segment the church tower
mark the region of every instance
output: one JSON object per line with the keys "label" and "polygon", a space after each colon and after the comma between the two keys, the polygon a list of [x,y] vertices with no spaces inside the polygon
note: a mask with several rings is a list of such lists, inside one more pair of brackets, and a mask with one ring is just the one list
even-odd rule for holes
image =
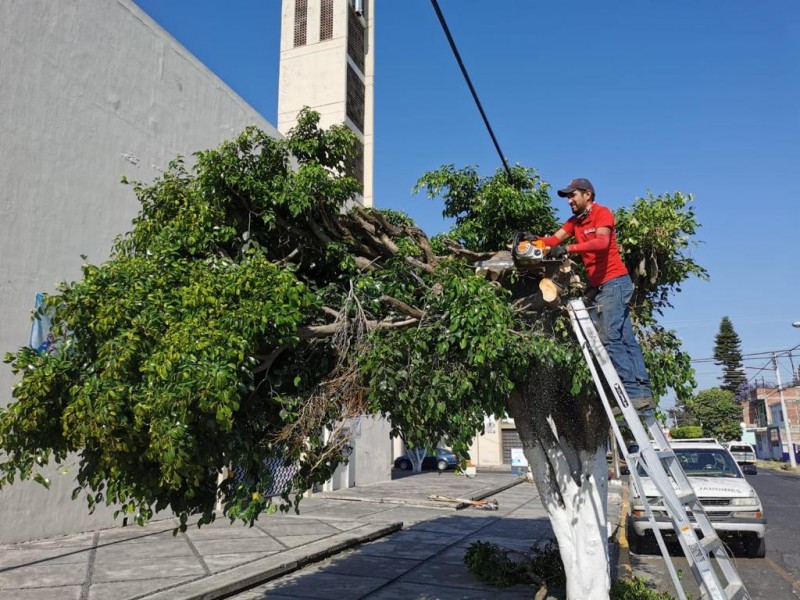
{"label": "church tower", "polygon": [[284,135],[295,125],[298,112],[306,105],[321,114],[320,124],[324,127],[343,122],[356,133],[359,141],[355,172],[363,186],[362,205],[373,206],[374,22],[374,0],[282,0],[282,14],[277,128]]}

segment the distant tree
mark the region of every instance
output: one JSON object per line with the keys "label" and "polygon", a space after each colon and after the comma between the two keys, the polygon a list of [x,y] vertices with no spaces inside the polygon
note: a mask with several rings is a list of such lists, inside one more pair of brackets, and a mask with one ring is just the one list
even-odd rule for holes
{"label": "distant tree", "polygon": [[668,415],[676,428],[689,425],[695,425],[694,419],[686,405],[685,398],[677,398],[673,407],[667,411]]}
{"label": "distant tree", "polygon": [[684,425],[676,427],[670,429],[670,436],[674,439],[694,439],[703,437],[703,432],[702,427],[695,425]]}
{"label": "distant tree", "polygon": [[742,386],[746,385],[747,381],[743,368],[740,338],[734,329],[728,316],[724,316],[721,321],[719,331],[715,338],[714,357],[717,365],[723,366],[722,384],[721,388],[729,391],[736,396]]}
{"label": "distant tree", "polygon": [[741,426],[742,416],[742,407],[734,399],[733,392],[720,388],[712,388],[701,391],[694,397],[686,401],[687,408],[695,421],[701,425],[703,436],[716,438],[722,442],[740,439],[742,432]]}

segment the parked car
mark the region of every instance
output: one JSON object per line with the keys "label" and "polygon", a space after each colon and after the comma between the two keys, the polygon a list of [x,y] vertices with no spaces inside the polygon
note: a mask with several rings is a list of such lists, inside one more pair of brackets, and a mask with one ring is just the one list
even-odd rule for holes
{"label": "parked car", "polygon": [[[700,502],[709,520],[720,537],[740,540],[748,556],[761,558],[765,556],[765,542],[766,520],[760,500],[754,489],[747,481],[732,455],[723,445],[712,439],[677,440],[670,443]],[[639,552],[645,541],[645,535],[652,535],[652,527],[646,515],[633,478],[629,482],[629,497],[631,501],[631,513],[628,518],[628,539],[632,552]],[[657,489],[641,467],[639,473],[644,493],[653,512],[658,529],[668,538],[674,537],[674,531]]]}
{"label": "parked car", "polygon": [[[444,470],[453,469],[460,463],[455,454],[448,450],[440,448],[435,451],[427,453],[422,463],[422,470]],[[395,459],[394,464],[395,468],[402,470],[412,470],[412,461],[406,454]]]}
{"label": "parked car", "polygon": [[756,457],[755,451],[751,445],[743,442],[728,442],[726,445],[729,451],[740,467],[744,474],[757,474],[757,468],[755,463]]}

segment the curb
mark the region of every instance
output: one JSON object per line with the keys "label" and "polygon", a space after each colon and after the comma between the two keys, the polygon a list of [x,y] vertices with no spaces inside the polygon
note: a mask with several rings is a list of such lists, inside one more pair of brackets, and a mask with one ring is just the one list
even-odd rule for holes
{"label": "curb", "polygon": [[[467,502],[449,504],[425,499],[411,499],[396,497],[383,497],[373,498],[362,496],[352,496],[329,493],[322,493],[320,494],[315,494],[315,498],[322,498],[328,500],[348,501],[357,502],[369,502],[379,504],[395,504],[421,508],[434,508],[444,510],[459,510],[472,506]],[[468,499],[475,501],[482,500],[488,497],[509,489],[526,481],[525,477],[519,477],[506,484],[479,491]]]}
{"label": "curb", "polygon": [[404,524],[398,522],[387,524],[368,524],[350,531],[340,533],[327,538],[237,567],[145,596],[149,600],[213,600],[234,594],[297,570],[311,563],[317,562],[348,549],[399,531]]}

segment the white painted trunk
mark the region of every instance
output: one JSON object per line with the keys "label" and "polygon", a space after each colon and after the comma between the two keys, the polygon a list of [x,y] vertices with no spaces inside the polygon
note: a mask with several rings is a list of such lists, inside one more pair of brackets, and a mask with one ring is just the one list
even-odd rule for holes
{"label": "white painted trunk", "polygon": [[567,599],[572,600],[607,600],[610,587],[607,522],[607,468],[604,446],[591,452],[574,450],[563,440],[547,449],[538,441],[524,453],[532,467],[534,480],[550,519],[559,547],[567,578]]}
{"label": "white painted trunk", "polygon": [[425,449],[419,448],[413,448],[409,449],[407,454],[412,464],[412,472],[416,473],[420,473],[422,469],[422,463],[427,453]]}

